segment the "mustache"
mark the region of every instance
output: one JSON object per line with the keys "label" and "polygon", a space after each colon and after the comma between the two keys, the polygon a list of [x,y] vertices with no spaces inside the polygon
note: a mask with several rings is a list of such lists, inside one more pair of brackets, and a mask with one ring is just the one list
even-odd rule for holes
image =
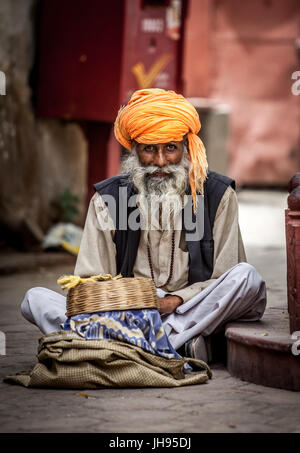
{"label": "mustache", "polygon": [[178,165],[174,165],[170,164],[172,165],[167,165],[162,167],[156,166],[139,167],[141,171],[144,171],[145,175],[151,175],[158,172],[161,173],[165,173],[170,175],[177,171],[178,171]]}

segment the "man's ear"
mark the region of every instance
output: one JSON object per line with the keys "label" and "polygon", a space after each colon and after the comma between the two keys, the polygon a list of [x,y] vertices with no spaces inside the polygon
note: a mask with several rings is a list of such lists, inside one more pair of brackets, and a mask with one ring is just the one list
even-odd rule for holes
{"label": "man's ear", "polygon": [[188,150],[188,138],[186,133],[183,138],[183,143],[187,148]]}
{"label": "man's ear", "polygon": [[184,146],[185,147],[188,154],[189,156],[189,147],[187,134],[185,135],[184,136],[182,141]]}
{"label": "man's ear", "polygon": [[136,150],[138,143],[139,142],[136,142],[133,138],[131,141],[131,149],[132,151]]}

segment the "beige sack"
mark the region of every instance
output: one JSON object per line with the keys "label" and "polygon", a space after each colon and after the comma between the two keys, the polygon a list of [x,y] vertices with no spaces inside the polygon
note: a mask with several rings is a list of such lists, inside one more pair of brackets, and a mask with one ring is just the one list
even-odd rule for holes
{"label": "beige sack", "polygon": [[[57,331],[44,336],[39,340],[38,359],[39,363],[35,365],[32,371],[19,373],[14,376],[8,376],[4,378],[4,382],[15,383],[26,387],[92,389],[111,387],[174,387],[205,383],[213,376],[208,365],[200,360],[184,358],[178,359],[168,359],[150,353],[134,345],[112,340],[88,340],[80,338],[77,334],[63,331]],[[183,366],[185,362],[196,365],[201,371],[188,374],[183,373]]]}

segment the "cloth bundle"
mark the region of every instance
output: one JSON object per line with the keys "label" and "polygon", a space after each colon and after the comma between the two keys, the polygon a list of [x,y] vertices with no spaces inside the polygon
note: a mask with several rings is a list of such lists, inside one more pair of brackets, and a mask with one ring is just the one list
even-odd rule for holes
{"label": "cloth bundle", "polygon": [[[146,351],[168,359],[181,357],[172,346],[169,341],[164,329],[159,312],[155,309],[144,309],[142,310],[111,311],[85,314],[81,314],[67,318],[63,326],[64,331],[72,331],[85,339],[114,340],[136,345]],[[192,371],[191,367],[186,363],[183,370],[188,373]]]}
{"label": "cloth bundle", "polygon": [[[197,359],[176,358],[168,359],[148,352],[137,346],[118,341],[102,340],[86,340],[71,332],[59,331],[44,336],[40,339],[38,353],[38,362],[32,371],[23,372],[13,376],[6,376],[4,382],[22,385],[26,387],[78,389],[94,389],[110,387],[175,387],[205,383],[213,376],[207,364]],[[199,372],[188,374],[183,373],[183,366],[188,362],[199,368]]]}
{"label": "cloth bundle", "polygon": [[[108,311],[80,314],[69,317],[61,326],[62,330],[45,335],[40,339],[38,351],[38,362],[32,371],[19,373],[14,376],[7,376],[3,381],[30,387],[91,389],[106,387],[171,387],[206,382],[211,376],[211,372],[207,364],[199,360],[182,358],[171,345],[165,333],[161,318],[157,309],[137,309],[135,310]],[[64,289],[71,289],[87,281],[109,280],[113,279],[111,275],[105,274],[83,279],[72,276],[61,277],[58,281]],[[188,361],[192,363],[203,371],[194,374]]]}
{"label": "cloth bundle", "polygon": [[[63,330],[67,331],[71,331],[86,339],[115,340],[136,345],[148,352],[159,355],[166,358],[180,358],[180,357],[169,341],[164,329],[160,315],[157,309],[142,308],[144,309],[113,310],[89,313],[80,313],[69,316],[62,326]],[[109,274],[101,274],[85,278],[71,275],[60,277],[57,282],[64,289],[72,290],[76,287],[84,285],[89,282],[119,280],[123,278],[120,274],[114,277]],[[191,372],[191,367],[187,364],[184,365],[185,372]],[[136,281],[140,279],[124,279]],[[74,304],[73,298],[71,303]],[[155,290],[152,280],[151,282]]]}

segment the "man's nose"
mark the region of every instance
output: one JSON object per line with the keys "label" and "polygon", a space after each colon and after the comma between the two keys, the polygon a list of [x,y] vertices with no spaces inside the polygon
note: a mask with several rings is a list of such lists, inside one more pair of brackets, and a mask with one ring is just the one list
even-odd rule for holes
{"label": "man's nose", "polygon": [[167,163],[167,162],[165,154],[162,149],[159,148],[157,151],[157,153],[155,155],[154,161],[154,165],[159,166],[157,167],[162,167],[168,164]]}

